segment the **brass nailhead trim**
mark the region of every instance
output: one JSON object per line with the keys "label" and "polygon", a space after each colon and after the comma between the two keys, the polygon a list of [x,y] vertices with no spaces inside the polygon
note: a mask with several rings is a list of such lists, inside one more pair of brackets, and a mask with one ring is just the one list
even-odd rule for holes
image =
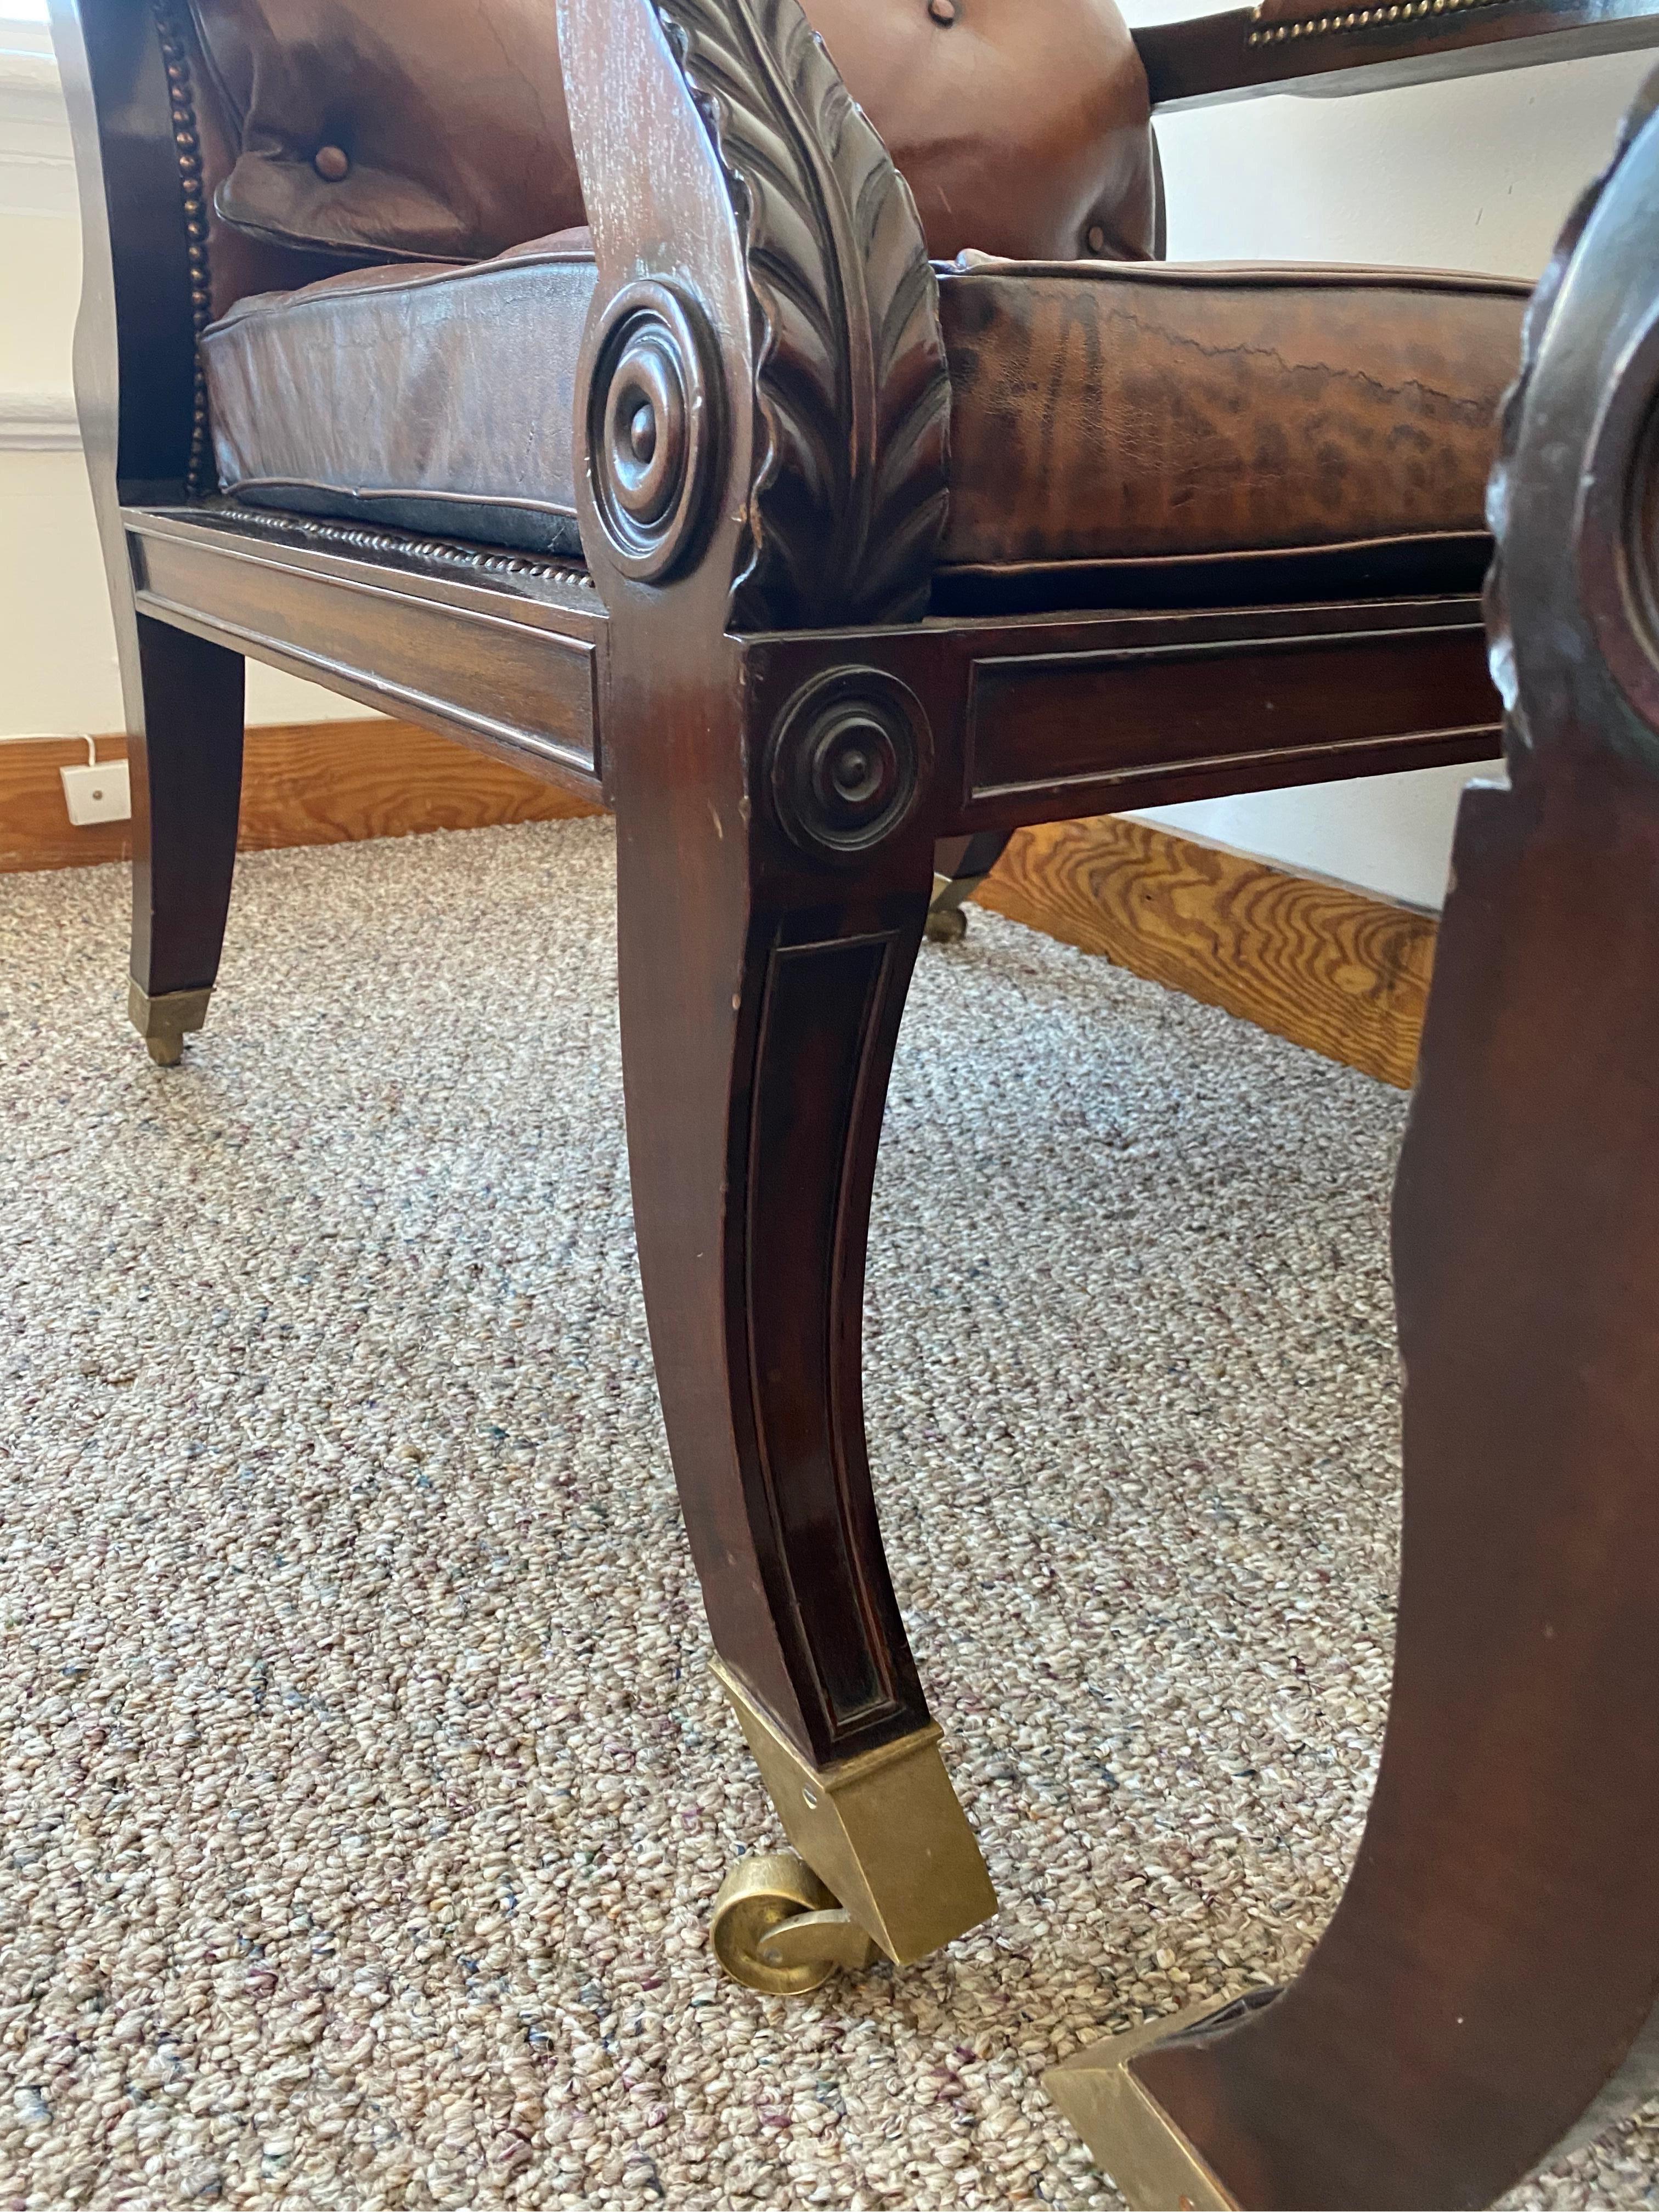
{"label": "brass nailhead trim", "polygon": [[193,336],[193,387],[191,434],[185,477],[185,489],[192,497],[203,495],[210,442],[207,390],[199,342],[211,319],[212,300],[206,200],[200,139],[190,64],[169,0],[152,0],[152,11],[166,70],[184,210]]}
{"label": "brass nailhead trim", "polygon": [[1256,10],[1257,26],[1248,35],[1247,46],[1255,48],[1307,36],[1351,31],[1387,23],[1405,22],[1429,16],[1511,3],[1510,0],[1397,0],[1397,4],[1364,8],[1346,12],[1267,25],[1260,24],[1260,0]]}
{"label": "brass nailhead trim", "polygon": [[466,547],[447,541],[284,514],[280,512],[246,508],[233,503],[219,503],[204,510],[214,518],[367,553],[399,555],[489,574],[522,576],[590,591],[595,588],[586,568]]}

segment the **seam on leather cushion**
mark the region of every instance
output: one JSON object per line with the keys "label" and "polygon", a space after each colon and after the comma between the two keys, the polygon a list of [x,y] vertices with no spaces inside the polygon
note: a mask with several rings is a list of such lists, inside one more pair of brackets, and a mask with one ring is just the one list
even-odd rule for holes
{"label": "seam on leather cushion", "polygon": [[1486,273],[1364,264],[1233,262],[1060,262],[1007,259],[969,250],[950,262],[937,264],[939,276],[958,282],[979,276],[1063,279],[1088,283],[1148,285],[1155,289],[1176,288],[1359,291],[1381,289],[1411,292],[1493,295],[1525,301],[1534,289],[1528,281]]}
{"label": "seam on leather cushion", "polygon": [[293,292],[252,295],[239,301],[204,334],[208,339],[234,325],[268,314],[286,313],[301,302],[342,301],[414,292],[441,283],[464,283],[539,266],[594,264],[590,234],[584,228],[554,235],[568,245],[536,240],[483,261],[426,264],[399,263],[332,276]]}
{"label": "seam on leather cushion", "polygon": [[1061,561],[945,563],[934,571],[933,611],[967,615],[1048,612],[1106,608],[1285,605],[1302,601],[1437,597],[1479,591],[1492,555],[1492,538],[1485,531],[1429,532],[1418,535],[1132,558],[1106,556]]}
{"label": "seam on leather cushion", "polygon": [[338,498],[365,503],[393,500],[459,507],[496,508],[574,520],[575,507],[551,499],[526,497],[497,492],[480,493],[401,486],[339,485],[307,477],[253,477],[229,482],[222,487],[227,496],[252,497],[257,491],[298,491],[331,499]]}

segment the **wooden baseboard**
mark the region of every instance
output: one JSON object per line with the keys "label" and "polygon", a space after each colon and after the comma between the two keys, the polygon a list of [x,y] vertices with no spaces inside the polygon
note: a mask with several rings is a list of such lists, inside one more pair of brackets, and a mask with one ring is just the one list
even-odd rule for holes
{"label": "wooden baseboard", "polygon": [[1018,833],[977,896],[999,912],[1401,1088],[1413,1083],[1437,931],[1435,917],[1125,817],[1107,817],[1036,827]]}
{"label": "wooden baseboard", "polygon": [[[243,849],[258,850],[579,817],[598,811],[579,798],[413,725],[381,720],[352,720],[328,724],[254,726],[246,732],[240,842]],[[131,853],[130,823],[76,828],[68,824],[59,769],[87,761],[85,741],[46,739],[0,743],[0,872],[54,869],[127,859]],[[100,760],[125,757],[125,738],[99,738]]]}
{"label": "wooden baseboard", "polygon": [[[1411,1084],[1433,957],[1434,918],[1136,822],[1110,816],[1020,831],[978,897],[999,912],[1399,1086]],[[247,732],[241,835],[246,850],[580,817],[596,811],[582,800],[410,724],[353,720],[324,725],[254,727]],[[58,769],[86,759],[84,744],[69,739],[0,743],[0,872],[65,867],[129,857],[128,824],[76,830],[67,823]],[[120,757],[124,740],[100,740],[100,757]]]}

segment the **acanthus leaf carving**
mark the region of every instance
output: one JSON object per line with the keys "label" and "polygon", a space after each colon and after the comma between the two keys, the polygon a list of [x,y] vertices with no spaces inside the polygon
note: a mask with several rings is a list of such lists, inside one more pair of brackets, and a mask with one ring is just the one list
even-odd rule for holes
{"label": "acanthus leaf carving", "polygon": [[795,0],[659,0],[659,14],[723,168],[741,225],[755,318],[756,399],[762,430],[750,503],[748,550],[733,583],[732,619],[738,629],[897,621],[921,613],[948,502],[949,380],[938,314],[937,284],[909,191]]}

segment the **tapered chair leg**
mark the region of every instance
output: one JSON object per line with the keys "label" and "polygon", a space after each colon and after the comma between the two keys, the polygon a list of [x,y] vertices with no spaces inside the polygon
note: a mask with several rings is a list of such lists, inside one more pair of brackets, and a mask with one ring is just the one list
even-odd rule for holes
{"label": "tapered chair leg", "polygon": [[965,906],[1000,860],[1009,842],[1009,832],[992,831],[944,841],[935,849],[933,888],[927,911],[926,933],[930,941],[942,944],[960,942],[968,930]]}
{"label": "tapered chair leg", "polygon": [[[739,736],[708,748],[702,778],[690,783],[659,726],[638,761],[626,736],[616,750],[621,1009],[633,1194],[653,1346],[677,1479],[725,1686],[792,1844],[823,1891],[772,1878],[722,1899],[715,1945],[734,1972],[763,1988],[804,1988],[864,1951],[858,1931],[898,1961],[915,1960],[989,1916],[996,1903],[977,1845],[946,1776],[882,1551],[866,1455],[861,1394],[861,1327],[866,1224],[890,1060],[931,890],[931,846],[915,834],[854,865],[803,858],[748,800]],[[819,757],[842,742],[832,716],[827,738],[806,730],[802,745],[835,788],[862,789],[869,730],[848,721],[846,763]]]}
{"label": "tapered chair leg", "polygon": [[130,1010],[155,1063],[173,1066],[181,1060],[185,1034],[202,1029],[220,961],[236,853],[244,732],[244,661],[240,655],[142,615],[137,619],[139,698],[131,702],[129,748],[133,798],[133,902]]}

